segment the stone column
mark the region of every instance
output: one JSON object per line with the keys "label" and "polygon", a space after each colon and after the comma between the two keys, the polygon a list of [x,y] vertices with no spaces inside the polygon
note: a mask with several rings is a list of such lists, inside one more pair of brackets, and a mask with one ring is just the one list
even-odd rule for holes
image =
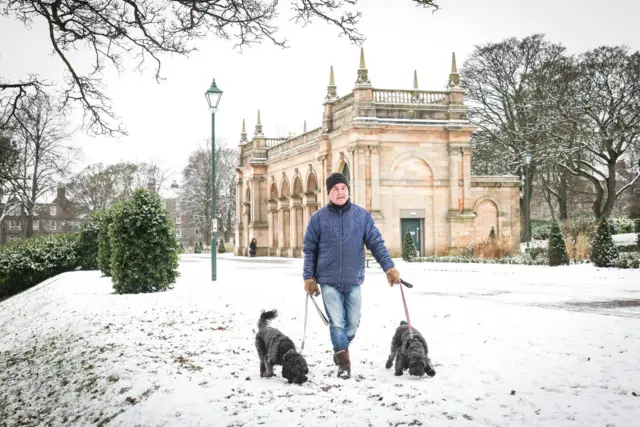
{"label": "stone column", "polygon": [[463,155],[463,189],[464,205],[463,207],[464,211],[472,211],[474,202],[471,191],[471,148],[464,148]]}
{"label": "stone column", "polygon": [[242,213],[243,211],[244,234],[243,253],[248,256],[248,250],[251,237],[250,235],[249,222],[249,217],[250,203],[247,202],[243,203],[243,208]]}
{"label": "stone column", "polygon": [[238,256],[242,254],[242,248],[244,239],[243,236],[243,229],[242,200],[242,179],[238,176],[236,187],[236,217],[235,242],[234,255]]}
{"label": "stone column", "polygon": [[365,151],[365,198],[366,202],[365,207],[370,213],[372,210],[372,182],[371,159],[371,147],[367,147]]}
{"label": "stone column", "polygon": [[379,147],[371,147],[371,199],[372,203],[371,208],[373,212],[380,211],[380,174],[379,151]]}
{"label": "stone column", "polygon": [[459,172],[458,168],[459,156],[459,149],[450,147],[449,150],[449,178],[450,196],[449,211],[458,211],[458,182]]}
{"label": "stone column", "polygon": [[291,248],[290,252],[291,256],[296,256],[300,249],[298,246],[298,211],[300,208],[300,203],[301,201],[299,197],[291,197],[290,200],[290,248]]}
{"label": "stone column", "polygon": [[284,229],[284,214],[285,208],[283,205],[282,201],[278,201],[278,247],[276,251],[277,256],[284,256],[283,249],[284,251],[284,242],[285,238]]}

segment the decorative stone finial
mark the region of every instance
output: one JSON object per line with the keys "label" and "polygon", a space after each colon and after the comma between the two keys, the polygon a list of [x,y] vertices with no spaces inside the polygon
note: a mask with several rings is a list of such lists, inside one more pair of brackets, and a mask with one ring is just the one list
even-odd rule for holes
{"label": "decorative stone finial", "polygon": [[358,76],[356,82],[356,86],[370,86],[371,82],[368,77],[368,71],[365,64],[364,50],[361,46],[360,59],[360,67],[358,70]]}
{"label": "decorative stone finial", "polygon": [[247,140],[247,136],[246,129],[245,120],[243,119],[242,123],[241,140],[241,141],[245,141]]}
{"label": "decorative stone finial", "polygon": [[260,111],[258,109],[257,120],[255,127],[255,135],[261,135],[263,134],[263,130],[261,122]]}
{"label": "decorative stone finial", "polygon": [[304,120],[303,133],[306,133],[307,131],[307,124],[306,120]]}
{"label": "decorative stone finial", "polygon": [[418,85],[417,72],[418,71],[414,70],[413,88],[414,89],[418,89]]}
{"label": "decorative stone finial", "polygon": [[327,88],[327,94],[325,98],[328,101],[332,101],[338,98],[337,93],[337,88],[335,84],[334,73],[332,65],[330,68],[330,75],[329,84]]}
{"label": "decorative stone finial", "polygon": [[448,86],[451,88],[459,89],[460,87],[460,79],[459,74],[457,71],[455,52],[452,55],[451,73],[450,73]]}

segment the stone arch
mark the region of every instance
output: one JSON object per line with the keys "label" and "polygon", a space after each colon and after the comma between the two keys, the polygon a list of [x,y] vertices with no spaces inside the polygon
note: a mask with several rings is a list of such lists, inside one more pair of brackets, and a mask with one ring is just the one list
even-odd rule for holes
{"label": "stone arch", "polygon": [[306,185],[305,187],[306,189],[305,193],[313,193],[318,191],[318,187],[317,176],[315,172],[312,167],[310,167],[305,181]]}
{"label": "stone arch", "polygon": [[302,179],[301,178],[299,174],[295,174],[293,182],[293,186],[291,194],[294,195],[299,195],[303,193]]}
{"label": "stone arch", "polygon": [[496,236],[500,236],[499,221],[499,213],[500,211],[498,202],[492,197],[488,196],[484,196],[475,201],[474,207],[474,211],[476,215],[474,222],[474,241],[481,241],[487,239],[489,236],[491,229],[494,228]]}
{"label": "stone arch", "polygon": [[272,200],[275,200],[279,198],[279,196],[277,184],[274,178],[272,176],[272,181],[270,187],[270,197],[268,197]]}
{"label": "stone arch", "polygon": [[344,156],[341,152],[335,171],[342,174],[346,177],[348,182],[351,184],[352,180],[352,174],[351,167],[346,156]]}
{"label": "stone arch", "polygon": [[[421,154],[416,151],[410,151],[399,155],[395,158],[388,170],[387,177],[392,178],[400,179],[417,180],[422,181],[426,184],[432,184],[435,180],[434,170],[429,163]],[[419,179],[420,169],[427,173],[429,178],[425,179]],[[406,170],[402,168],[403,164],[409,163]],[[416,177],[412,177],[414,169]],[[398,174],[402,172],[402,176]]]}
{"label": "stone arch", "polygon": [[282,180],[280,186],[280,198],[286,198],[290,196],[290,191],[289,182],[287,177],[285,173],[283,171],[283,175]]}

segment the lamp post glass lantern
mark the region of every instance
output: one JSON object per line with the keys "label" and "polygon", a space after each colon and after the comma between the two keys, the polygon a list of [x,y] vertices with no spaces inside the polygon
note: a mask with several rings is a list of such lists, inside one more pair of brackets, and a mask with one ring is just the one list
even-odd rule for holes
{"label": "lamp post glass lantern", "polygon": [[205,93],[205,95],[211,114],[211,170],[211,231],[210,241],[211,259],[211,281],[217,281],[217,275],[216,262],[217,260],[217,240],[216,236],[217,228],[217,222],[215,204],[215,119],[215,112],[216,112],[223,92],[218,88],[214,78],[209,88]]}

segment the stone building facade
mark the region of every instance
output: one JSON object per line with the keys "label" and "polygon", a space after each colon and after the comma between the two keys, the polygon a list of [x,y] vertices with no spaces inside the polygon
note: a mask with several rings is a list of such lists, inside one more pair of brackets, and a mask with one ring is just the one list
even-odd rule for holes
{"label": "stone building facade", "polygon": [[318,208],[328,202],[324,180],[334,171],[342,172],[349,178],[351,201],[370,211],[393,256],[400,256],[406,231],[411,233],[420,255],[458,253],[473,242],[486,239],[493,227],[497,235],[509,238],[514,252],[519,250],[520,235],[519,178],[513,177],[471,176],[471,151],[470,138],[475,129],[469,122],[454,55],[447,89],[443,91],[419,90],[416,73],[412,89],[377,89],[371,85],[362,49],[355,85],[346,96],[338,97],[332,67],[325,100],[322,126],[297,136],[285,139],[265,138],[259,112],[253,138],[248,141],[244,121],[238,150],[237,193],[237,223],[234,255],[247,255],[249,242],[254,236],[258,241],[258,256],[298,257],[302,255],[303,238],[309,218]]}

